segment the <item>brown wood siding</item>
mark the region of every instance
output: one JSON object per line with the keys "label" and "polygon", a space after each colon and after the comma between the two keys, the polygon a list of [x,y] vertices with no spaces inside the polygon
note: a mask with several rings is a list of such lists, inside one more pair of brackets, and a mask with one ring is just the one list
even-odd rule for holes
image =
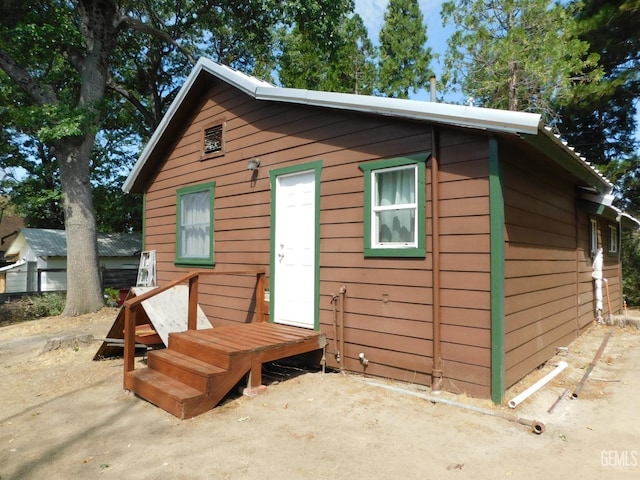
{"label": "brown wood siding", "polygon": [[489,220],[488,141],[486,137],[469,135],[465,132],[450,130],[440,134],[439,176],[440,216],[440,245],[441,327],[443,374],[445,378],[442,387],[455,392],[466,392],[475,396],[486,397],[490,395],[490,237]]}
{"label": "brown wood siding", "polygon": [[593,319],[593,294],[589,248],[589,220],[586,214],[578,211],[577,187],[557,173],[501,144],[505,208],[505,350],[506,386],[510,386],[551,357],[559,346],[567,346]]}
{"label": "brown wood siding", "polygon": [[[187,126],[148,190],[146,198],[147,214],[146,248],[158,250],[159,282],[167,282],[185,269],[175,267],[175,217],[176,187],[215,181],[215,251],[216,269],[269,268],[271,196],[269,170],[322,159],[320,231],[320,328],[333,336],[333,313],[330,297],[344,284],[347,288],[344,362],[350,370],[359,370],[358,353],[364,350],[370,359],[369,374],[429,383],[431,366],[431,258],[401,261],[390,259],[364,259],[363,254],[363,177],[358,165],[362,162],[430,150],[429,130],[414,123],[389,123],[382,119],[357,115],[347,115],[325,110],[257,102],[232,89],[224,87],[202,105],[193,122]],[[202,307],[215,325],[251,321],[247,314],[253,287],[252,278],[205,277],[207,282],[200,287]],[[226,120],[226,150],[224,156],[200,161],[201,130],[214,119]],[[245,163],[254,156],[261,159],[257,178],[252,180]],[[330,365],[337,366],[333,356],[329,354]]]}
{"label": "brown wood siding", "polygon": [[[162,285],[189,269],[175,267],[176,188],[215,181],[215,269],[228,270],[262,267],[269,277],[271,210],[270,170],[319,160],[323,162],[320,184],[320,329],[328,335],[327,357],[329,365],[335,367],[331,295],[345,285],[345,352],[341,352],[345,368],[360,372],[359,353],[364,352],[370,361],[366,373],[430,385],[432,362],[432,269],[430,164],[426,173],[426,259],[363,258],[364,179],[359,163],[431,150],[430,129],[424,125],[323,109],[256,101],[232,88],[221,84],[212,90],[170,150],[146,191],[146,219],[145,248],[157,250],[158,279]],[[476,137],[465,131],[444,130],[440,137],[441,256],[443,373],[451,389],[488,397],[490,390],[490,370],[488,145],[486,137]],[[200,304],[214,325],[251,321],[254,281],[252,277],[202,277]],[[222,119],[226,122],[225,155],[201,160],[203,129]],[[262,163],[255,179],[246,168],[248,158],[258,157]]]}

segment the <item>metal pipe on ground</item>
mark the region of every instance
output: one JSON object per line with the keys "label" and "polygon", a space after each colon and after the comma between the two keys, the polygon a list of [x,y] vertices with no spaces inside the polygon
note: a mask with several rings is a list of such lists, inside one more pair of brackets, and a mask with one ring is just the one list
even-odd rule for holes
{"label": "metal pipe on ground", "polygon": [[499,418],[530,427],[532,432],[537,435],[544,433],[546,428],[543,422],[523,418],[470,405],[439,397],[430,396],[398,387],[382,384],[369,380],[363,380],[365,384],[412,396],[426,400],[434,403],[448,405]]}
{"label": "metal pipe on ground", "polygon": [[610,328],[604,338],[600,346],[588,368],[572,394],[570,398],[577,399],[583,387],[591,372],[599,360],[606,346],[609,339],[613,333],[613,328]]}
{"label": "metal pipe on ground", "polygon": [[557,398],[547,411],[547,413],[551,413],[553,410],[557,405],[566,395],[568,393],[568,389],[565,389],[561,395]]}
{"label": "metal pipe on ground", "polygon": [[567,367],[568,363],[565,361],[560,361],[555,369],[546,375],[524,391],[512,399],[508,404],[510,408],[514,408],[518,406],[521,402],[525,400],[531,395],[547,384],[551,380]]}

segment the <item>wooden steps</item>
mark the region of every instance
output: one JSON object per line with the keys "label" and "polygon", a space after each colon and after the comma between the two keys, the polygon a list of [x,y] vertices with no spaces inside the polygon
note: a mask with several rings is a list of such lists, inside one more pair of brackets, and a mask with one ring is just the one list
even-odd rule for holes
{"label": "wooden steps", "polygon": [[124,384],[125,388],[181,419],[190,418],[214,408],[247,373],[251,372],[251,386],[259,386],[261,382],[261,371],[262,363],[324,348],[327,339],[322,333],[296,327],[265,323],[223,326],[215,329],[193,330],[170,334],[168,349],[150,351],[148,355],[147,368],[135,370],[125,373]]}

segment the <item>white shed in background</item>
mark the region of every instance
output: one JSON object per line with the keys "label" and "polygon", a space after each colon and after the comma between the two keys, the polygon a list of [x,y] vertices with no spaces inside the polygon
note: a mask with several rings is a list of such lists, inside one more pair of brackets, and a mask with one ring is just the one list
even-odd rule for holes
{"label": "white shed in background", "polygon": [[[1,269],[0,274],[4,281],[0,281],[0,288],[4,283],[4,289],[0,289],[0,293],[45,292],[66,290],[66,275],[67,255],[66,234],[65,230],[22,228],[5,253],[5,258],[16,262]],[[103,272],[131,272],[132,282],[123,281],[123,285],[109,285],[103,276],[104,287],[124,288],[135,285],[135,281],[142,247],[141,236],[137,233],[115,233],[111,234],[99,233],[98,241],[99,266]],[[129,275],[119,275],[128,279]]]}

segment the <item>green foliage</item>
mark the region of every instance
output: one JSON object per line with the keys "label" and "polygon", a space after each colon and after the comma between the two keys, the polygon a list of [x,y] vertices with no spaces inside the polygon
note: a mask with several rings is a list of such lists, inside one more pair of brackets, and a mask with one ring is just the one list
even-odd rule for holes
{"label": "green foliage", "polygon": [[104,296],[106,305],[112,307],[117,307],[120,298],[120,294],[119,290],[112,288],[104,288]]}
{"label": "green foliage", "polygon": [[[0,50],[23,68],[30,79],[24,84],[9,77],[4,68],[0,70],[0,121],[2,125],[0,151],[4,175],[0,180],[0,193],[11,197],[13,205],[32,227],[64,228],[62,187],[56,147],[79,145],[78,139],[86,133],[97,136],[91,157],[78,160],[90,163],[96,223],[100,231],[141,231],[142,199],[123,193],[120,187],[138,155],[142,145],[153,133],[190,70],[194,56],[203,54],[213,59],[250,72],[253,68],[272,69],[273,30],[280,10],[275,0],[223,1],[214,2],[156,0],[152,2],[84,2],[107,10],[116,3],[123,15],[120,29],[114,32],[115,48],[108,60],[109,79],[106,85],[83,85],[80,63],[86,60],[88,43],[81,28],[80,10],[71,3],[58,0],[37,0],[33,2],[0,2]],[[103,89],[104,93],[100,100],[87,103],[84,99],[88,91],[99,93]]]}
{"label": "green foliage", "polygon": [[353,93],[356,89],[356,69],[353,56],[359,52],[361,61],[367,55],[360,50],[358,42],[362,37],[362,30],[366,38],[366,30],[362,22],[358,24],[349,20],[354,8],[353,0],[318,0],[316,1],[298,1],[288,2],[284,8],[288,20],[278,30],[278,39],[279,53],[277,57],[278,67],[277,71],[280,83],[286,87]]}
{"label": "green foliage", "polygon": [[29,298],[31,303],[29,313],[38,318],[49,316],[55,316],[60,314],[63,310],[65,302],[65,295],[61,293],[47,293]]}
{"label": "green foliage", "polygon": [[[636,0],[586,0],[577,18],[580,38],[589,44],[589,53],[599,55],[599,66],[603,72],[602,81],[595,83],[576,83],[571,99],[560,105],[561,123],[557,126],[567,141],[576,147],[587,160],[596,164],[603,173],[614,182],[618,206],[636,217],[640,215],[640,158],[638,154],[637,121],[637,108],[640,95],[640,11],[640,3]],[[640,307],[640,251],[637,234],[625,230],[622,236],[622,264],[624,293],[630,305]]]}
{"label": "green foliage", "polygon": [[377,51],[368,36],[368,32],[361,18],[357,13],[345,21],[345,29],[344,34],[345,42],[340,54],[341,59],[340,64],[335,70],[342,76],[345,87],[345,92],[360,94],[370,95],[374,93],[376,86],[377,69],[376,65]]}
{"label": "green foliage", "polygon": [[622,274],[623,280],[623,294],[628,305],[634,307],[640,307],[640,238],[637,232],[628,229],[624,229],[622,234],[621,241],[622,246],[621,251]]}
{"label": "green foliage", "polygon": [[[600,164],[629,159],[637,155],[636,116],[640,86],[640,3],[636,0],[586,0],[577,18],[579,37],[590,44],[589,52],[599,55],[599,65],[603,71],[603,77],[600,82],[587,84],[577,83],[569,101],[562,104],[560,130],[568,142],[579,147],[579,152],[592,162]],[[637,162],[629,167],[638,170],[640,167]]]}
{"label": "green foliage", "polygon": [[425,46],[427,39],[427,30],[422,13],[416,0],[390,0],[384,15],[384,24],[380,33],[380,49],[378,90],[381,95],[398,98],[408,98],[410,89],[415,92],[429,85],[429,80],[433,73],[430,69],[430,64],[432,57],[431,49]]}
{"label": "green foliage", "polygon": [[44,294],[25,297],[5,303],[0,305],[0,326],[51,316],[58,316],[63,310],[66,296],[62,293],[44,293]]}
{"label": "green foliage", "polygon": [[443,80],[449,91],[459,91],[466,97],[472,98],[474,103],[487,107],[541,113],[548,124],[556,118],[556,108],[553,103],[569,97],[575,79],[587,83],[597,80],[601,71],[595,67],[597,55],[586,55],[588,44],[577,37],[573,10],[547,0],[452,0],[444,3],[441,12],[444,24],[452,22],[457,28],[448,42]]}

